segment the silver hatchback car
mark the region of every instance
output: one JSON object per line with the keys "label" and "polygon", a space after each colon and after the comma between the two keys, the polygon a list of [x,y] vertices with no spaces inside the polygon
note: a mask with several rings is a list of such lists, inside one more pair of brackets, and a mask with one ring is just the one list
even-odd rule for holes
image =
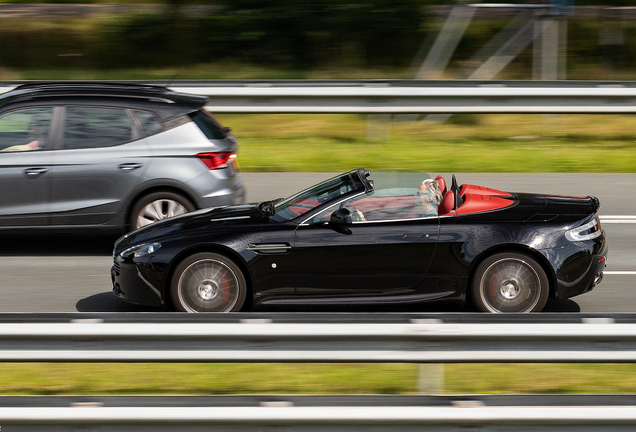
{"label": "silver hatchback car", "polygon": [[168,217],[203,208],[244,202],[245,193],[236,158],[238,147],[235,137],[204,108],[207,101],[205,97],[174,92],[164,87],[139,84],[74,82],[53,82],[22,85],[0,96],[0,230],[33,229],[100,229],[108,231],[127,231]]}

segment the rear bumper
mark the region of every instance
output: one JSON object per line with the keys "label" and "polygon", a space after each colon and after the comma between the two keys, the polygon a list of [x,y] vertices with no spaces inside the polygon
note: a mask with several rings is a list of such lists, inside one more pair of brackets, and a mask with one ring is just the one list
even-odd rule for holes
{"label": "rear bumper", "polygon": [[578,245],[579,250],[564,260],[562,265],[556,270],[556,280],[555,299],[560,300],[569,298],[589,292],[603,280],[603,272],[607,263],[607,255],[608,249],[605,235],[604,233],[598,241],[592,241],[588,244]]}
{"label": "rear bumper", "polygon": [[[245,197],[246,193],[242,177],[238,174],[230,177],[226,177],[221,173],[209,172],[187,184],[193,189],[197,191],[198,200],[197,205],[198,208],[205,208],[228,205],[241,204],[245,202]],[[215,182],[209,182],[209,176],[219,175],[220,178],[215,178]],[[212,187],[208,186],[211,184],[215,185]]]}

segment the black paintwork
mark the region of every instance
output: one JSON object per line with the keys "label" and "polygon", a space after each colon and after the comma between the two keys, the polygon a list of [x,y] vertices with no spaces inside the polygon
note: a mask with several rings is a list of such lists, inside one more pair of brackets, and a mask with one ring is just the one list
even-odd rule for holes
{"label": "black paintwork", "polygon": [[[566,231],[592,221],[600,205],[595,197],[579,198],[558,197],[530,194],[507,194],[511,204],[506,208],[478,213],[451,215],[421,219],[346,224],[342,211],[331,219],[340,221],[312,223],[312,216],[344,197],[371,192],[363,170],[349,173],[354,188],[337,199],[328,201],[301,216],[285,221],[278,221],[256,204],[229,206],[199,211],[147,226],[118,240],[114,248],[115,265],[112,272],[115,294],[127,301],[150,306],[168,305],[171,272],[184,257],[202,251],[221,253],[234,260],[245,273],[249,289],[246,308],[345,307],[352,309],[366,307],[385,308],[390,305],[416,305],[435,300],[468,301],[472,274],[479,261],[492,254],[503,251],[516,251],[530,254],[542,265],[550,281],[550,297],[564,299],[590,291],[604,268],[607,251],[605,232],[593,240],[570,242],[564,237]],[[152,255],[132,259],[121,257],[121,253],[131,246],[160,242],[162,247]],[[258,250],[271,245],[288,246],[290,249]]]}

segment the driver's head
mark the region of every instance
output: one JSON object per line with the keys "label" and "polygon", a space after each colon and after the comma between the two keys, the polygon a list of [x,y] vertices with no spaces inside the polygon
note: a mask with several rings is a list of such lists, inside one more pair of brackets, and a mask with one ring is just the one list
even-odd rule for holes
{"label": "driver's head", "polygon": [[442,193],[440,189],[438,181],[431,179],[427,179],[422,182],[416,194],[416,198],[420,204],[425,205],[439,205],[442,200]]}

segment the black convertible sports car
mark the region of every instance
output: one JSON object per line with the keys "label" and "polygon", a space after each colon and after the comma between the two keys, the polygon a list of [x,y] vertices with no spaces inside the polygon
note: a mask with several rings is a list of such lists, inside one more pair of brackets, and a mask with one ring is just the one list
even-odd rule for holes
{"label": "black convertible sports car", "polygon": [[470,302],[484,312],[530,312],[543,310],[548,298],[564,299],[590,291],[602,279],[608,245],[597,214],[600,204],[596,197],[579,198],[505,192],[475,185],[458,185],[453,174],[449,188],[441,176],[436,177],[443,197],[434,214],[422,212],[417,203],[423,180],[431,177],[423,173],[373,173],[361,168],[334,177],[290,197],[256,204],[236,205],[205,209],[145,226],[119,239],[114,246],[114,265],[111,272],[114,293],[121,299],[142,305],[173,308],[189,312],[230,312],[242,309],[323,308],[345,307],[350,310],[402,306],[414,308],[426,302],[445,300]]}

